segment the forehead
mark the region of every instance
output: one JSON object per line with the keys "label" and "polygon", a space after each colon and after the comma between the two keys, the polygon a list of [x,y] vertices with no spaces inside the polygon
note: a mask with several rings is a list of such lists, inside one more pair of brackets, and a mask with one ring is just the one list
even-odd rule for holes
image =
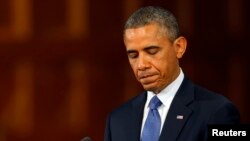
{"label": "forehead", "polygon": [[125,40],[134,39],[138,37],[149,37],[156,36],[154,37],[159,36],[166,35],[165,29],[158,24],[156,23],[152,23],[141,27],[133,28],[126,29],[124,33],[124,38]]}
{"label": "forehead", "polygon": [[146,32],[145,27],[138,27],[140,28],[135,28],[127,29],[125,32],[125,38],[129,38],[127,39],[133,38],[138,35],[146,35]]}

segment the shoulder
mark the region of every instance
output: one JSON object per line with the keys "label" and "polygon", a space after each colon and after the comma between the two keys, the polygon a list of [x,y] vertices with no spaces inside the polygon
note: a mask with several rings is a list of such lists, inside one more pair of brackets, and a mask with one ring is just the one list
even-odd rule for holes
{"label": "shoulder", "polygon": [[235,115],[238,119],[239,115],[239,112],[237,108],[230,99],[223,95],[207,89],[208,88],[203,87],[192,82],[192,81],[185,77],[181,86],[179,92],[176,96],[180,99],[182,100],[182,102],[186,103],[188,107],[198,115],[202,115],[208,117],[212,116],[217,117],[222,117],[226,118],[226,116],[231,115]]}
{"label": "shoulder", "polygon": [[228,103],[232,103],[227,97],[223,95],[213,91],[207,89],[198,85],[194,85],[194,93],[195,99],[201,102],[207,102],[213,104],[217,104],[215,103],[219,104],[215,106],[219,106],[220,104],[224,105],[222,104]]}
{"label": "shoulder", "polygon": [[208,89],[193,82],[189,78],[185,76],[183,81],[180,87],[179,93],[181,94],[178,94],[183,96],[180,96],[184,99],[192,99],[196,101],[212,103],[214,102],[217,103],[226,102],[230,102],[230,100],[225,96],[214,91]]}
{"label": "shoulder", "polygon": [[234,105],[232,101],[225,96],[221,94],[211,91],[203,87],[196,85],[195,84],[194,93],[196,106],[199,105],[202,110],[208,114],[207,117],[211,124],[212,123],[239,123],[240,119],[240,115],[238,110],[236,106]]}
{"label": "shoulder", "polygon": [[204,103],[206,105],[213,105],[230,102],[230,100],[223,95],[207,89],[207,88],[201,86],[194,83],[189,79],[186,77],[184,77],[184,79],[176,95],[177,98],[182,100],[182,102],[187,103],[194,102],[198,104],[202,104]]}
{"label": "shoulder", "polygon": [[144,105],[146,100],[147,95],[146,92],[143,92],[138,95],[134,97],[133,97],[126,102],[121,105],[113,110],[110,114],[110,116],[115,117],[119,116],[117,117],[128,115],[132,113],[133,111],[137,111],[141,109],[141,108],[145,106]]}

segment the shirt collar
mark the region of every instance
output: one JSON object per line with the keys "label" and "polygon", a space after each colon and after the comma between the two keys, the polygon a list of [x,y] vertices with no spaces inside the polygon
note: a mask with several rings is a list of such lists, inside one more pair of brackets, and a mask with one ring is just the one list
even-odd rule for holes
{"label": "shirt collar", "polygon": [[[180,73],[177,78],[166,87],[159,93],[158,92],[157,96],[160,100],[162,103],[162,104],[166,106],[167,104],[168,99],[173,98],[176,94],[176,93],[178,90],[184,78],[184,74],[181,68],[180,69]],[[149,102],[151,98],[156,95],[156,94],[151,91],[147,91],[147,98]]]}

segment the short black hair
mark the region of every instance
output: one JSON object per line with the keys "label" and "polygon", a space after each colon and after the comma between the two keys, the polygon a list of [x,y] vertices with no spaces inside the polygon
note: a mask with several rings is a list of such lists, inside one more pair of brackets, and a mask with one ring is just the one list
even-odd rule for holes
{"label": "short black hair", "polygon": [[167,30],[167,33],[170,40],[173,41],[179,37],[180,35],[180,33],[177,21],[174,15],[169,11],[160,7],[152,6],[148,6],[139,9],[132,14],[128,19],[125,24],[124,28],[124,32],[126,29],[135,28],[136,28],[144,26],[148,24],[155,23],[157,23],[162,27]]}

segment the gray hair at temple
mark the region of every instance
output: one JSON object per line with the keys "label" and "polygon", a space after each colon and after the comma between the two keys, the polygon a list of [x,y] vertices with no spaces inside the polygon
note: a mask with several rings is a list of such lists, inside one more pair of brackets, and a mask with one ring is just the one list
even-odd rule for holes
{"label": "gray hair at temple", "polygon": [[166,33],[168,37],[172,42],[180,36],[180,33],[177,21],[174,15],[169,11],[160,7],[151,6],[147,6],[139,9],[132,14],[128,19],[125,24],[124,29],[124,33],[126,29],[137,28],[142,27],[149,24],[153,23],[157,23],[167,31]]}

